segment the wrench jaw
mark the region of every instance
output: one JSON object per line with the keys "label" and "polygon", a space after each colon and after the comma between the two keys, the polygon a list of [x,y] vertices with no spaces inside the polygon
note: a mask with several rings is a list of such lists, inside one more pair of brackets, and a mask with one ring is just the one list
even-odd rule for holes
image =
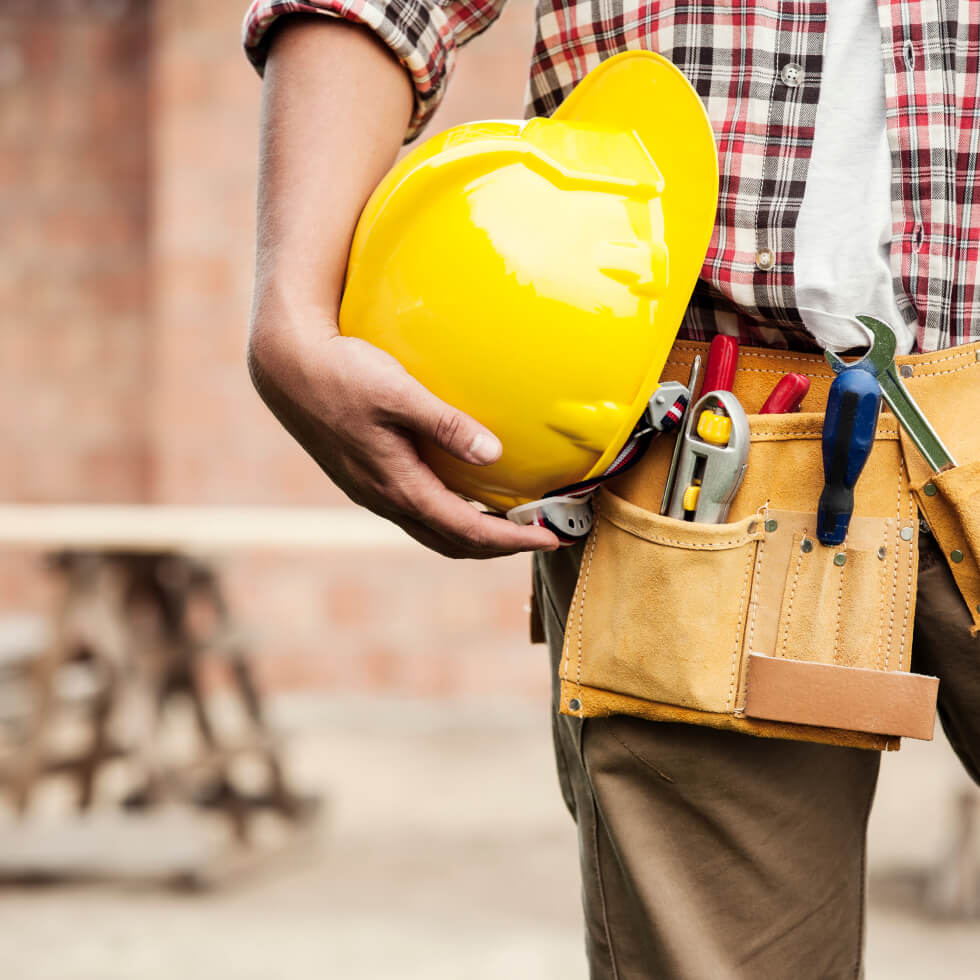
{"label": "wrench jaw", "polygon": [[871,334],[871,347],[858,361],[846,362],[832,351],[825,351],[825,358],[837,374],[846,369],[856,369],[865,370],[878,377],[882,374],[893,364],[896,347],[896,337],[892,328],[882,321],[868,315],[861,314],[854,318]]}
{"label": "wrench jaw", "polygon": [[845,370],[861,369],[870,371],[878,379],[884,400],[934,472],[941,472],[956,466],[954,459],[907,389],[896,369],[894,359],[896,345],[895,334],[887,324],[869,315],[859,315],[855,318],[871,332],[873,340],[870,350],[858,361],[847,363],[832,351],[825,351],[826,360],[837,374]]}
{"label": "wrench jaw", "polygon": [[870,331],[873,339],[871,348],[862,360],[868,362],[872,367],[874,374],[879,375],[894,363],[897,342],[894,330],[887,324],[869,315],[860,314],[855,317],[866,329]]}

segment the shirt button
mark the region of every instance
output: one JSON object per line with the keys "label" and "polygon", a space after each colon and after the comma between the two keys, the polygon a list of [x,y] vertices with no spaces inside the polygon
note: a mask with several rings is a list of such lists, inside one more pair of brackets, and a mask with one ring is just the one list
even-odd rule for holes
{"label": "shirt button", "polygon": [[768,271],[772,269],[775,263],[775,257],[773,251],[765,247],[757,252],[755,258],[755,263],[758,269],[764,271]]}
{"label": "shirt button", "polygon": [[803,70],[800,64],[791,62],[784,65],[780,72],[780,77],[784,84],[789,87],[796,87],[802,82],[803,74]]}

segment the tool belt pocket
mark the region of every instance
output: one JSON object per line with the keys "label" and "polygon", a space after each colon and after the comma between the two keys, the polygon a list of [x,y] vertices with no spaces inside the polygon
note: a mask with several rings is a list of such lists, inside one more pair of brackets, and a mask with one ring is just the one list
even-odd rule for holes
{"label": "tool belt pocket", "polygon": [[[750,603],[753,570],[763,533],[760,519],[753,517],[732,524],[710,525],[682,522],[650,513],[604,489],[596,505],[596,519],[603,526],[587,543],[579,583],[566,628],[566,655],[561,666],[570,691],[602,687],[624,695],[703,711],[724,712],[734,707],[741,640]],[[629,581],[620,585],[615,569],[629,568]]]}
{"label": "tool belt pocket", "polygon": [[980,461],[957,466],[944,472],[934,474],[919,491],[924,496],[939,496],[945,503],[952,517],[952,523],[958,533],[951,540],[949,551],[954,564],[962,563],[968,554],[975,557],[980,555]]}
{"label": "tool belt pocket", "polygon": [[674,520],[654,511],[669,445],[648,455],[615,489],[603,488],[596,499],[594,528],[587,544],[569,614],[560,666],[561,711],[582,717],[624,713],[662,721],[682,721],[762,735],[874,748],[897,747],[901,735],[932,738],[937,680],[909,673],[917,562],[917,516],[893,419],[882,416],[871,456],[856,490],[854,515],[844,545],[827,548],[816,539],[816,509],[823,483],[821,448],[822,414],[789,415],[749,416],[752,440],[746,477],[731,506],[730,523],[714,525]]}
{"label": "tool belt pocket", "polygon": [[972,424],[980,397],[980,343],[910,358],[903,374],[906,386],[944,441],[959,465],[934,473],[903,430],[901,437],[905,460],[919,508],[946,559],[972,618],[974,635],[980,632],[980,428]]}

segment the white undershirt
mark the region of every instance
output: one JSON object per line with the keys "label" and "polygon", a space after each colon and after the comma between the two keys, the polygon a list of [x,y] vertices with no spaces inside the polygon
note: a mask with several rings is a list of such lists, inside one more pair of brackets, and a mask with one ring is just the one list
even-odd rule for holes
{"label": "white undershirt", "polygon": [[909,353],[915,341],[914,325],[906,324],[895,300],[889,257],[891,238],[891,163],[886,133],[884,79],[876,0],[829,0],[822,77],[816,117],[814,142],[796,234],[795,271],[797,302],[806,327],[822,346],[836,350],[866,346],[869,338],[851,318],[858,313],[868,313],[890,324],[897,334],[897,353]]}

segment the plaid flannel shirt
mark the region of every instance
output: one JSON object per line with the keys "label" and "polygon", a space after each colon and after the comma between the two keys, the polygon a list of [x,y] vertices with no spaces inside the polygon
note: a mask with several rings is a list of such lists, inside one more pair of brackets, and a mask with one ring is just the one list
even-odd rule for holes
{"label": "plaid flannel shirt", "polygon": [[[680,334],[699,340],[721,331],[764,346],[814,348],[796,307],[793,270],[795,227],[804,192],[821,77],[828,0],[537,0],[537,30],[527,97],[528,115],[549,115],[589,70],[615,53],[640,47],[660,52],[680,68],[698,91],[711,119],[719,151],[721,186],[716,224],[700,280]],[[980,211],[975,192],[980,156],[980,3],[963,0],[878,0],[885,79],[887,125],[892,155],[892,268],[899,305],[909,323],[917,322],[917,349],[931,351],[980,339],[978,275]],[[246,15],[243,40],[250,58],[261,71],[264,35],[275,19],[289,13],[317,13],[361,23],[373,30],[406,67],[416,88],[416,107],[408,138],[417,134],[440,102],[453,66],[456,48],[493,24],[505,0],[254,0]]]}

